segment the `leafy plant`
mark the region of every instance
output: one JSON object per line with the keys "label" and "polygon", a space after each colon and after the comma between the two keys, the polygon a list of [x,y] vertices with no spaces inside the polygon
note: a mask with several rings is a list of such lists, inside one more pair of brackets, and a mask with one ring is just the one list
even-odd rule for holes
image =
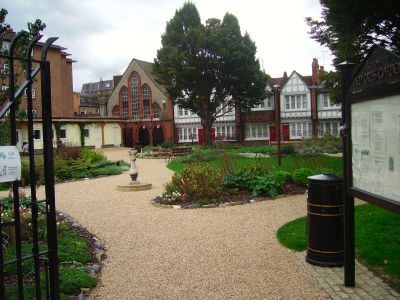
{"label": "leafy plant", "polygon": [[282,154],[291,155],[296,154],[296,150],[294,145],[292,144],[285,144],[281,146],[281,152]]}
{"label": "leafy plant", "polygon": [[161,143],[161,148],[166,148],[164,149],[168,148],[172,148],[174,145],[174,143],[170,141],[163,141],[165,142]]}
{"label": "leafy plant", "polygon": [[94,287],[96,283],[96,279],[88,275],[83,268],[60,268],[59,273],[60,271],[60,291],[66,294],[71,295],[75,295],[80,293],[81,287],[88,288]]}
{"label": "leafy plant", "polygon": [[296,169],[293,174],[293,178],[297,184],[301,185],[302,186],[307,186],[308,181],[308,177],[313,175],[313,171],[311,169],[305,168],[298,168],[300,169]]}
{"label": "leafy plant", "polygon": [[253,176],[248,172],[244,170],[234,173],[227,173],[224,177],[224,184],[229,187],[232,187],[242,189],[249,189],[251,183],[253,179]]}
{"label": "leafy plant", "polygon": [[183,195],[187,194],[191,199],[212,198],[219,198],[222,192],[223,182],[223,176],[221,171],[211,166],[205,165],[196,164],[192,164],[187,167],[180,173],[175,173],[172,178],[172,183],[177,189],[179,193]]}
{"label": "leafy plant", "polygon": [[87,149],[83,149],[80,153],[80,156],[83,160],[87,161],[92,164],[94,163],[98,163],[102,161],[106,161],[106,158],[102,153]]}

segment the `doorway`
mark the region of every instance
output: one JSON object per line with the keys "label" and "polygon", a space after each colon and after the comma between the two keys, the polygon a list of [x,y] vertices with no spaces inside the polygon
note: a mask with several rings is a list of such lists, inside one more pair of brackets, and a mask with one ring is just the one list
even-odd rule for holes
{"label": "doorway", "polygon": [[164,141],[164,134],[163,129],[160,125],[156,125],[153,129],[153,146],[157,146],[161,145]]}
{"label": "doorway", "polygon": [[139,141],[141,145],[142,146],[146,146],[150,144],[150,138],[149,131],[146,125],[141,125],[139,129]]}

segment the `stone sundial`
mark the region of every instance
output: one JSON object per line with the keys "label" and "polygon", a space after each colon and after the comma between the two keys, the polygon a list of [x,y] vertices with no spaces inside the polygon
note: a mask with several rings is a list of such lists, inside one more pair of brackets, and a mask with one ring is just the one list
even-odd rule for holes
{"label": "stone sundial", "polygon": [[131,165],[129,170],[129,174],[131,178],[131,181],[126,184],[120,185],[117,186],[117,190],[122,191],[139,191],[148,190],[152,188],[152,184],[151,183],[143,182],[138,181],[138,170],[136,164],[136,155],[138,151],[133,149],[128,151],[128,152],[130,156]]}

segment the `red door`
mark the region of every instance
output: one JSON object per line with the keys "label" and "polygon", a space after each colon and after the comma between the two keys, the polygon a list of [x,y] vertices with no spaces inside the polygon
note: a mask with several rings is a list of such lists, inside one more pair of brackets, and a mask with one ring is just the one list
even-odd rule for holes
{"label": "red door", "polygon": [[270,142],[276,142],[276,129],[275,125],[271,125],[269,128],[270,138]]}
{"label": "red door", "polygon": [[[200,145],[204,145],[204,129],[202,128],[198,128],[198,144]],[[216,133],[215,128],[212,128],[212,133],[211,131],[212,138],[213,143],[215,141]]]}
{"label": "red door", "polygon": [[290,139],[289,124],[283,124],[282,127],[283,137],[283,141],[289,141]]}

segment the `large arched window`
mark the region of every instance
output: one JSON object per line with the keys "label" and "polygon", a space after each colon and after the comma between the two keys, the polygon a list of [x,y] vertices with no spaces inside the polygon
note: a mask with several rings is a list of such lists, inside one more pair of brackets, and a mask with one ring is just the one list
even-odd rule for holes
{"label": "large arched window", "polygon": [[153,118],[160,118],[160,108],[158,104],[157,103],[153,103]]}
{"label": "large arched window", "polygon": [[128,99],[128,92],[126,88],[123,88],[120,93],[120,96],[121,100],[120,100],[122,104],[122,117],[127,118],[129,117]]}
{"label": "large arched window", "polygon": [[135,119],[139,119],[140,117],[140,95],[139,91],[140,85],[140,79],[138,75],[139,74],[134,73],[131,75],[130,86],[131,98],[132,118]]}
{"label": "large arched window", "polygon": [[143,102],[143,118],[150,118],[150,104],[151,92],[149,87],[145,84],[142,88]]}

